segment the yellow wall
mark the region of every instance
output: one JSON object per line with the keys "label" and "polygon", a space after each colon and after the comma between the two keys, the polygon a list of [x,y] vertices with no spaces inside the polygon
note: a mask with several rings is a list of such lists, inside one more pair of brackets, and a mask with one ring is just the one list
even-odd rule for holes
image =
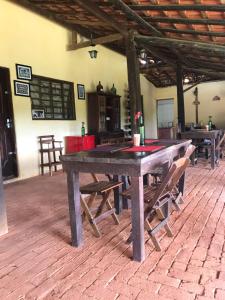
{"label": "yellow wall", "polygon": [[[15,63],[23,64],[32,66],[33,74],[45,76],[74,82],[75,86],[75,98],[77,99],[76,83],[80,83],[85,85],[86,92],[95,90],[99,80],[100,80],[105,90],[112,87],[113,82],[117,89],[117,93],[122,96],[121,101],[121,120],[123,126],[124,118],[124,97],[127,86],[127,71],[126,58],[101,46],[95,47],[99,51],[97,60],[90,59],[87,48],[69,52],[65,50],[67,48],[69,32],[62,27],[11,2],[5,0],[1,0],[0,7],[0,34],[1,38],[0,49],[0,65],[10,69],[16,134],[17,149],[19,169],[19,178],[25,178],[39,174],[38,162],[39,164],[37,136],[47,134],[55,134],[57,139],[62,139],[67,135],[80,135],[80,129],[82,120],[86,123],[87,119],[86,108],[86,101],[79,100],[75,100],[77,121],[58,121],[32,120],[31,115],[31,105],[30,98],[14,96],[13,86],[13,82],[16,78],[16,74]],[[142,77],[142,81],[144,101],[148,101],[152,100],[152,93],[153,86]],[[152,112],[148,111],[145,115],[147,123],[152,115]]]}
{"label": "yellow wall", "polygon": [[[201,121],[205,124],[207,124],[209,115],[212,115],[212,119],[214,124],[219,128],[225,128],[225,81],[218,81],[214,82],[202,83],[197,85],[198,89],[198,98],[200,102],[199,109],[199,122]],[[185,118],[187,123],[195,122],[195,105],[193,105],[193,101],[195,100],[195,96],[193,95],[194,87],[188,91],[184,93],[185,111]],[[175,118],[174,122],[177,123],[177,92],[176,87],[167,87],[169,88],[156,89],[155,95],[155,99],[163,99],[174,98],[174,112]],[[215,95],[219,96],[222,99],[219,101],[214,101],[212,100]],[[184,89],[189,86],[184,85]]]}

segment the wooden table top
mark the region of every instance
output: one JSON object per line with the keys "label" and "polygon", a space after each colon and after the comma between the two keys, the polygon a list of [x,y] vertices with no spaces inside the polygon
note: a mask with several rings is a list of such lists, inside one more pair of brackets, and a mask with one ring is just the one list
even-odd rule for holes
{"label": "wooden table top", "polygon": [[209,139],[213,138],[217,138],[217,137],[221,132],[221,130],[220,129],[214,130],[209,131],[201,129],[194,129],[189,131],[181,132],[181,137],[184,138],[209,138]]}
{"label": "wooden table top", "polygon": [[[104,173],[108,167],[108,172],[116,172],[113,174],[123,174],[128,173],[132,176],[132,169],[136,174],[138,173],[142,175],[148,172],[147,167],[154,168],[160,164],[164,160],[169,160],[172,153],[177,152],[177,153],[182,152],[182,149],[186,149],[191,142],[190,140],[157,140],[145,146],[164,146],[161,149],[153,151],[145,151],[131,152],[125,151],[125,148],[131,148],[132,144],[127,143],[116,145],[112,145],[113,152],[110,151],[110,147],[111,146],[107,145],[105,151],[101,150],[106,146],[101,146],[89,151],[83,151],[71,154],[62,155],[60,158],[65,168],[69,169],[74,165],[78,171],[85,172],[91,172],[92,167],[95,171],[100,173],[104,168]],[[116,147],[118,147],[118,151],[114,151]]]}

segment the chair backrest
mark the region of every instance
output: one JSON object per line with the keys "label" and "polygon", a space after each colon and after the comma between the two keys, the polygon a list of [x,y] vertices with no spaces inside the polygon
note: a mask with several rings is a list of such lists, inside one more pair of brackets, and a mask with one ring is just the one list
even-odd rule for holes
{"label": "chair backrest", "polygon": [[42,136],[38,136],[39,141],[40,145],[40,148],[43,149],[45,148],[44,145],[48,145],[50,148],[54,148],[54,142],[55,140],[54,135],[46,135]]}
{"label": "chair backrest", "polygon": [[196,148],[197,147],[192,144],[190,144],[187,149],[184,155],[184,157],[190,159],[191,154],[192,155]]}
{"label": "chair backrest", "polygon": [[167,174],[160,185],[159,188],[155,194],[154,199],[154,203],[156,204],[159,199],[172,191],[177,184],[182,175],[184,174],[185,170],[189,163],[189,159],[185,157],[183,157],[173,162],[171,165]]}
{"label": "chair backrest", "polygon": [[222,137],[216,147],[216,149],[217,151],[222,149],[225,148],[225,132]]}

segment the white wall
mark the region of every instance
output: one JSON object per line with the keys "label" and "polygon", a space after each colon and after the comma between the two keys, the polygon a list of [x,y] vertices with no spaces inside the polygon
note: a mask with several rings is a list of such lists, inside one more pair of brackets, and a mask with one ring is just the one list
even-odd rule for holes
{"label": "white wall", "polygon": [[[74,51],[66,51],[66,47],[68,43],[69,32],[59,25],[29,11],[10,1],[0,0],[0,34],[1,38],[0,49],[0,66],[6,67],[10,69],[13,100],[19,173],[19,179],[33,176],[39,174],[39,159],[37,137],[38,135],[54,134],[57,139],[62,139],[68,135],[80,135],[81,121],[87,122],[87,101],[77,100],[77,83],[84,84],[86,92],[95,91],[97,85],[100,79],[105,91],[111,88],[114,82],[118,94],[121,95],[121,115],[122,127],[124,123],[124,100],[125,92],[128,88],[127,77],[127,64],[125,56],[120,55],[101,46],[96,46],[98,53],[98,59],[90,59],[88,51],[90,48],[81,49]],[[72,121],[61,121],[32,120],[31,115],[31,103],[29,98],[15,96],[13,89],[13,82],[16,78],[16,63],[32,66],[33,74],[74,82],[75,92],[75,103],[77,119]],[[147,110],[146,115],[147,133],[152,136],[154,124],[154,107],[152,111],[153,89],[155,88],[142,76],[142,93],[144,97],[144,105]]]}

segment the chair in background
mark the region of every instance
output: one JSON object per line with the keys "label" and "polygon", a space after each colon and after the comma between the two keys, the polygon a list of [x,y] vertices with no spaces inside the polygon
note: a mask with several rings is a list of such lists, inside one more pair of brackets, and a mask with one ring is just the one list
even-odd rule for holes
{"label": "chair in background", "polygon": [[216,147],[216,151],[218,152],[219,158],[223,158],[225,155],[225,133],[224,133],[221,138],[217,146]]}
{"label": "chair in background", "polygon": [[50,175],[52,176],[52,167],[54,167],[54,170],[57,171],[57,166],[62,164],[61,163],[58,159],[58,156],[62,155],[62,152],[63,148],[61,145],[62,141],[56,141],[54,137],[54,135],[46,135],[42,136],[39,136],[38,139],[40,144],[40,148],[39,150],[41,157],[41,161],[40,165],[41,169],[41,173],[43,176],[44,172],[44,167],[48,167]]}
{"label": "chair in background", "polygon": [[[81,199],[81,205],[84,211],[83,215],[84,219],[87,215],[87,218],[94,231],[96,236],[100,238],[101,234],[97,224],[99,222],[110,215],[111,215],[116,225],[120,223],[115,213],[115,209],[112,206],[110,202],[109,197],[112,191],[122,185],[122,182],[107,181],[100,181],[95,174],[91,174],[94,180],[94,182],[80,187]],[[99,204],[99,199],[96,198],[99,194],[102,197]],[[91,195],[85,198],[84,195],[85,194]]]}
{"label": "chair in background", "polygon": [[[167,174],[164,178],[160,184],[153,186],[145,186],[144,191],[144,196],[145,208],[144,215],[145,227],[157,251],[162,250],[156,236],[157,233],[163,226],[166,231],[167,235],[171,237],[172,236],[172,232],[168,224],[170,213],[170,207],[172,202],[174,198],[174,193],[173,189],[177,184],[181,175],[185,170],[189,162],[189,158],[183,157],[172,163]],[[121,194],[131,200],[132,190],[132,186]],[[132,241],[132,232],[131,235],[128,239],[129,242]]]}

